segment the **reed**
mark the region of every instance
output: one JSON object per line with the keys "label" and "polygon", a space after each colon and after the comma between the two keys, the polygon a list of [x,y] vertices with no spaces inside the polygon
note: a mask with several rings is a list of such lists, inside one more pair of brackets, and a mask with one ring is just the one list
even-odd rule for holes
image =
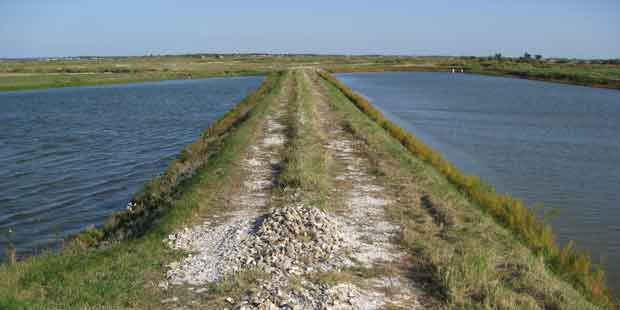
{"label": "reed", "polygon": [[538,219],[535,213],[523,206],[521,201],[507,195],[496,193],[491,186],[483,182],[479,177],[467,175],[462,172],[447,160],[438,152],[430,148],[417,138],[389,120],[364,97],[354,92],[335,78],[328,71],[318,70],[319,75],[338,89],[360,110],[383,128],[409,151],[438,170],[446,179],[500,223],[516,234],[520,240],[536,254],[544,257],[546,263],[554,272],[580,290],[590,299],[596,303],[610,307],[613,302],[609,292],[605,285],[604,273],[600,266],[592,264],[589,255],[575,249],[572,242],[562,249],[557,243],[551,228],[548,224]]}

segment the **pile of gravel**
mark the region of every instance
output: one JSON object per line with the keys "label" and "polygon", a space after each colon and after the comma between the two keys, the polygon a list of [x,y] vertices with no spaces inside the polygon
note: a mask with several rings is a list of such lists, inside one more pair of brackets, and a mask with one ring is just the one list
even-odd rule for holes
{"label": "pile of gravel", "polygon": [[236,258],[237,264],[243,268],[263,268],[267,273],[281,272],[293,275],[299,275],[309,272],[314,272],[319,269],[328,270],[338,258],[337,254],[342,246],[343,237],[337,224],[324,213],[316,208],[300,206],[289,206],[274,209],[264,217],[263,221],[255,233],[242,242],[240,251]]}
{"label": "pile of gravel", "polygon": [[[325,213],[316,208],[299,205],[275,208],[263,216],[244,214],[234,214],[225,223],[215,226],[209,222],[171,235],[165,240],[171,248],[185,250],[191,253],[181,261],[170,264],[167,274],[167,281],[161,284],[161,288],[167,288],[169,284],[201,286],[211,282],[219,282],[226,276],[245,270],[258,269],[265,271],[270,277],[257,283],[259,289],[243,300],[233,302],[237,309],[275,309],[300,308],[321,309],[322,305],[333,304],[340,297],[331,295],[329,286],[312,283],[304,279],[303,275],[332,270],[351,265],[350,261],[343,255],[345,239],[338,224]],[[294,290],[290,289],[292,278],[301,279]]]}
{"label": "pile of gravel", "polygon": [[[329,286],[322,284],[317,284],[307,281],[303,275],[336,269],[344,266],[342,252],[344,248],[344,240],[340,227],[326,214],[317,208],[300,206],[288,206],[274,209],[264,217],[264,220],[254,234],[243,242],[240,252],[236,259],[236,263],[243,269],[259,268],[267,272],[270,276],[267,280],[259,281],[258,286],[259,290],[244,299],[235,303],[235,308],[242,309],[324,309],[326,305],[334,305],[334,300],[338,298],[335,294],[329,294]],[[291,279],[298,279],[295,288],[291,289]]]}

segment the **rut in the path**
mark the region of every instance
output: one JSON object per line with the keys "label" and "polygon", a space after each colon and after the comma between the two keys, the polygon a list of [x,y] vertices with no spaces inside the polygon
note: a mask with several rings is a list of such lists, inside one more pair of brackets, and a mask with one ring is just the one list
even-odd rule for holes
{"label": "rut in the path", "polygon": [[[363,146],[363,142],[344,130],[343,126],[335,121],[326,96],[315,72],[304,72],[305,79],[312,84],[312,95],[319,117],[319,123],[327,138],[324,147],[333,160],[335,168],[333,196],[338,197],[343,201],[345,210],[339,213],[338,219],[344,231],[351,258],[361,267],[372,268],[383,267],[382,270],[389,270],[385,274],[368,280],[360,285],[356,289],[366,295],[366,308],[382,308],[388,306],[412,309],[421,307],[416,297],[421,296],[421,292],[410,279],[404,276],[404,270],[400,270],[401,260],[406,257],[406,253],[398,248],[393,241],[399,228],[387,219],[385,208],[396,200],[376,178],[369,173],[370,163],[361,150]],[[341,284],[342,289],[350,289],[351,284]]]}
{"label": "rut in the path", "polygon": [[189,285],[196,286],[198,291],[204,291],[198,287],[221,280],[226,274],[237,271],[237,266],[229,261],[238,256],[239,244],[251,234],[261,220],[261,214],[273,199],[272,190],[275,185],[282,152],[286,140],[285,127],[280,120],[284,113],[291,89],[290,83],[281,88],[277,104],[273,108],[273,113],[269,113],[264,120],[261,130],[256,134],[258,139],[257,143],[251,146],[247,155],[243,160],[241,173],[243,181],[229,198],[226,209],[231,210],[220,219],[215,216],[205,222],[183,230],[169,237],[168,243],[172,248],[185,250],[191,253],[181,261],[170,264],[167,274],[167,281],[159,285],[166,289],[169,284],[178,285]]}

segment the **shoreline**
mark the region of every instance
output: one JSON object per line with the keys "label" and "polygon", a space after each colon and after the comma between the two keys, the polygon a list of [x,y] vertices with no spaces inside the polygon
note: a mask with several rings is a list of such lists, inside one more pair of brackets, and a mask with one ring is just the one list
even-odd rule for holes
{"label": "shoreline", "polygon": [[[141,78],[143,77],[105,81],[94,81],[66,82],[56,83],[52,82],[43,84],[36,84],[20,86],[4,86],[0,85],[0,93],[11,92],[52,89],[75,87],[106,86],[147,83],[152,82],[175,81],[201,79],[234,77],[255,76],[264,76],[270,73],[268,72],[256,71],[250,71],[246,72],[236,72],[200,73],[196,74],[188,73],[177,73],[163,77]],[[98,73],[85,73],[71,74],[74,75],[102,75]],[[50,74],[42,76],[63,76],[63,74]],[[110,77],[114,75],[114,73],[103,74],[103,76]],[[39,77],[42,75],[33,75]]]}
{"label": "shoreline", "polygon": [[[620,90],[620,80],[615,83],[605,84],[596,83],[592,82],[578,81],[571,80],[569,76],[563,79],[539,77],[525,73],[511,73],[498,70],[496,71],[488,71],[465,68],[463,72],[455,72],[459,74],[473,74],[485,76],[511,78],[560,84],[614,90]],[[423,67],[405,66],[384,66],[386,67],[379,66],[370,68],[360,67],[334,68],[333,69],[327,68],[330,73],[338,74],[343,73],[362,73],[385,72],[430,72],[451,73],[450,68]]]}

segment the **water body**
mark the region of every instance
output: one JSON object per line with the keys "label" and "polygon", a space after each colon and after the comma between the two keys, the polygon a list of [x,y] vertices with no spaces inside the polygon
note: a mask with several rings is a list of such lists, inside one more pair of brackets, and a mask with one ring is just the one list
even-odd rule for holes
{"label": "water body", "polygon": [[559,213],[550,221],[561,244],[573,239],[580,248],[592,253],[595,262],[602,261],[607,270],[610,287],[620,288],[620,91],[591,88],[517,79],[464,74],[432,73],[394,73],[370,73],[338,74],[337,78],[368,98],[390,118],[441,153],[463,171],[480,176],[500,191],[522,199],[528,205],[541,202]]}
{"label": "water body", "polygon": [[10,239],[21,255],[27,255],[62,238],[79,232],[91,225],[101,225],[111,213],[125,208],[132,195],[141,189],[144,183],[164,170],[184,146],[197,139],[203,129],[235,105],[261,84],[263,77],[240,77],[161,82],[112,86],[71,88],[0,93],[0,260],[4,259],[4,251]]}

